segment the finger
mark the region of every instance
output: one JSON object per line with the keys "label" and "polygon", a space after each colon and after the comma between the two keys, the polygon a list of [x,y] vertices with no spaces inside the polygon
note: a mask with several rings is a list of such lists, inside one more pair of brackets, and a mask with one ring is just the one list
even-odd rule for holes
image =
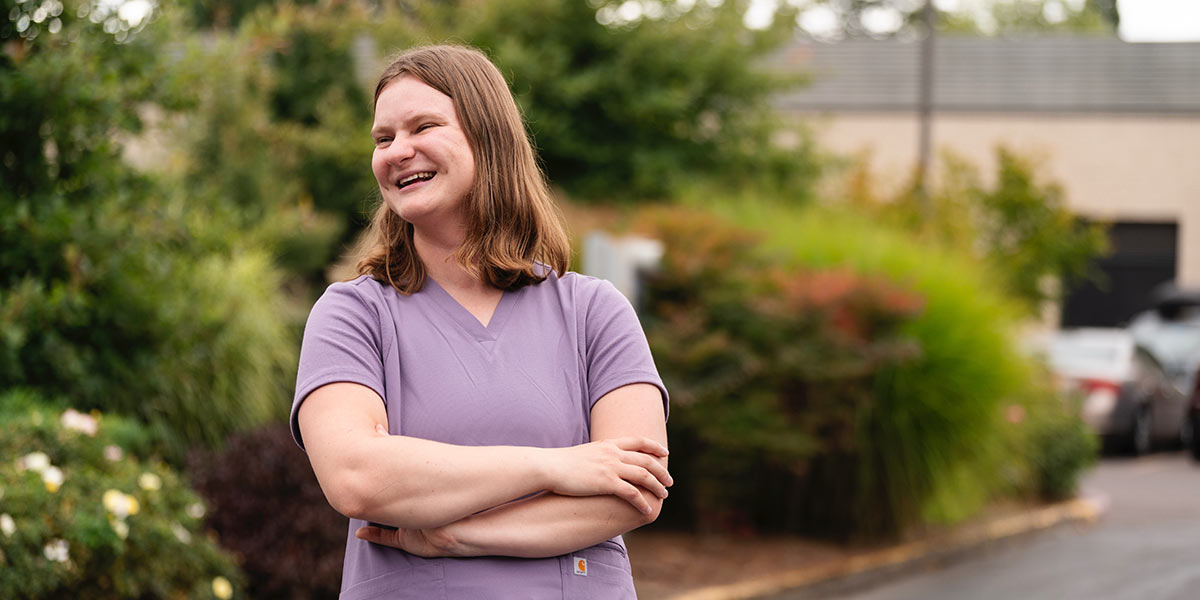
{"label": "finger", "polygon": [[646,437],[627,437],[614,440],[618,447],[624,450],[639,451],[662,457],[668,456],[668,450],[665,445]]}
{"label": "finger", "polygon": [[357,538],[372,543],[395,547],[399,547],[398,542],[397,543],[399,530],[386,530],[382,528],[374,526],[363,526],[356,530],[355,534]]}
{"label": "finger", "polygon": [[673,478],[665,466],[660,462],[651,456],[640,452],[632,452],[626,455],[624,462],[638,466],[644,469],[650,473],[664,486],[669,487],[673,485]]}
{"label": "finger", "polygon": [[386,436],[389,435],[387,428],[382,424],[375,424],[375,433]]}
{"label": "finger", "polygon": [[648,501],[643,496],[636,486],[625,482],[617,496],[626,500],[638,511],[645,514],[652,514],[652,508]]}
{"label": "finger", "polygon": [[660,498],[666,498],[668,493],[664,484],[648,471],[640,467],[626,466],[620,474],[622,479],[628,482],[642,487],[654,494]]}

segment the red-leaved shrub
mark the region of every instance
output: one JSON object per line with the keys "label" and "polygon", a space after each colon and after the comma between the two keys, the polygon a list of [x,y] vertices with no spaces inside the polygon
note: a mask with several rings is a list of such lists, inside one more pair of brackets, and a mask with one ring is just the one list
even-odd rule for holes
{"label": "red-leaved shrub", "polygon": [[306,456],[293,442],[287,424],[274,424],[234,436],[221,452],[195,452],[189,458],[189,469],[196,488],[208,503],[207,525],[219,533],[221,545],[236,554],[248,579],[250,597],[299,599],[334,597],[338,594],[348,525],[347,519],[330,508],[317,482]]}

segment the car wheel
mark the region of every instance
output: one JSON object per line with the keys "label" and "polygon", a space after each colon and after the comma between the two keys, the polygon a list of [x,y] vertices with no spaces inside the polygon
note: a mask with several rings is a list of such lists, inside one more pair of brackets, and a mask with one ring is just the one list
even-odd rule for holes
{"label": "car wheel", "polygon": [[1147,408],[1143,408],[1135,412],[1133,427],[1131,435],[1131,444],[1132,450],[1135,456],[1143,456],[1150,453],[1152,449],[1152,420],[1150,412]]}

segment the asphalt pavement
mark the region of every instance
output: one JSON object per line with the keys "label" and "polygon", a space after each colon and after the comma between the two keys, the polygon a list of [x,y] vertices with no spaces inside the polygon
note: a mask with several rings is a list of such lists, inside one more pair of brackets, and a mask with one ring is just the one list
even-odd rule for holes
{"label": "asphalt pavement", "polygon": [[1098,523],[1085,527],[1061,527],[965,556],[949,564],[937,564],[866,583],[856,589],[807,589],[770,597],[779,600],[805,600],[815,598],[830,600],[1062,600],[1066,599],[1129,600],[1191,600],[1200,598],[1200,467],[1181,453],[1164,453],[1136,459],[1105,459],[1085,477],[1082,485],[1085,495],[1107,503],[1107,509]]}

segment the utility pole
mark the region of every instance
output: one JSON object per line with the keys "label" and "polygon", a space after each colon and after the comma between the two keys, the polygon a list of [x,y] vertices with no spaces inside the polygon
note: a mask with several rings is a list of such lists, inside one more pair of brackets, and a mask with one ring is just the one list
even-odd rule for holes
{"label": "utility pole", "polygon": [[920,71],[918,104],[919,130],[918,162],[916,175],[922,214],[927,217],[930,209],[928,175],[932,152],[931,130],[934,71],[934,48],[936,25],[936,13],[932,0],[926,0],[923,10],[923,35],[920,52]]}

